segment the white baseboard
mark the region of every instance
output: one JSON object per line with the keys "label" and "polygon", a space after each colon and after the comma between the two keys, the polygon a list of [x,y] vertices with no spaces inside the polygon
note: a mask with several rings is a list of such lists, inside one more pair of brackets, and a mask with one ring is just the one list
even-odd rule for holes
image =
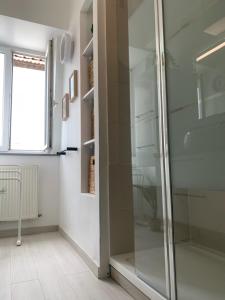
{"label": "white baseboard", "polygon": [[[22,228],[22,235],[30,235],[44,233],[50,232],[54,232],[58,231],[58,225],[52,225],[50,226],[42,226],[36,227]],[[0,238],[15,237],[16,237],[18,232],[17,229],[10,229],[8,230],[0,230]]]}
{"label": "white baseboard", "polygon": [[63,229],[59,227],[59,232],[71,245],[81,257],[87,265],[89,268],[98,279],[100,276],[100,269],[98,265],[89,257],[83,249],[81,249],[79,245],[66,233]]}

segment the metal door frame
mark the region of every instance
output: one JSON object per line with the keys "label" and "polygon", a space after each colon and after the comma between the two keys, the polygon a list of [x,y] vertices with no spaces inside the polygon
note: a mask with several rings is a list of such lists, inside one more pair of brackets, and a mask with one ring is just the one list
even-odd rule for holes
{"label": "metal door frame", "polygon": [[169,153],[169,143],[168,120],[167,92],[166,79],[166,62],[164,32],[163,0],[154,0],[155,14],[156,47],[157,63],[157,74],[158,96],[159,125],[160,149],[161,174],[162,184],[162,194],[163,210],[164,220],[165,262],[166,280],[167,292],[171,300],[176,300],[177,298],[176,276],[175,259],[174,234],[173,223],[173,210],[171,188],[171,179]]}

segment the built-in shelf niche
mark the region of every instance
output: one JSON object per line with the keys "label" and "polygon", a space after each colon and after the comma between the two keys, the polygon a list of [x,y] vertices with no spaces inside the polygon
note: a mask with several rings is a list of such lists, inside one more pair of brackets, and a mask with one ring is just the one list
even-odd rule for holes
{"label": "built-in shelf niche", "polygon": [[[81,11],[80,22],[80,44],[81,50],[80,48],[81,57],[80,55],[81,71],[81,106],[81,143],[82,147],[81,152],[81,191],[82,195],[91,195],[93,198],[93,194],[94,193],[90,194],[89,184],[90,185],[89,179],[90,177],[89,170],[90,160],[92,156],[95,156],[95,161],[98,161],[96,153],[96,143],[98,143],[95,136],[96,124],[96,113],[97,109],[95,93],[95,85],[94,87],[89,83],[88,68],[90,61],[93,60],[93,65],[95,65],[95,54],[94,52],[96,40],[95,35],[92,31],[92,24],[94,23],[93,16],[93,0],[86,0]],[[96,181],[96,171],[95,173],[95,183]],[[95,77],[94,82],[95,84]]]}

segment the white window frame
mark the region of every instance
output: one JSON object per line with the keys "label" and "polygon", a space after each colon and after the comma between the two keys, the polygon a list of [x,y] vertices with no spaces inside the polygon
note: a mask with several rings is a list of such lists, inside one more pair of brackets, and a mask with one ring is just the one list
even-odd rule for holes
{"label": "white window frame", "polygon": [[[3,109],[3,144],[0,148],[0,152],[15,153],[26,153],[24,154],[33,153],[49,153],[52,147],[51,143],[52,133],[52,112],[53,108],[52,105],[52,89],[53,83],[52,64],[53,60],[52,57],[53,49],[47,51],[50,57],[50,61],[46,54],[35,51],[16,48],[9,48],[0,46],[0,53],[5,54],[4,76]],[[46,134],[45,132],[46,147],[44,150],[32,151],[24,149],[25,150],[11,150],[11,125],[12,103],[12,97],[13,75],[13,53],[20,53],[25,55],[36,56],[40,56],[46,59],[46,74],[49,74],[46,77],[46,113],[45,122]],[[48,67],[47,65],[48,60]]]}
{"label": "white window frame", "polygon": [[5,55],[4,74],[4,81],[3,102],[3,142],[1,147],[0,145],[0,151],[8,151],[10,146],[10,141],[11,121],[11,106],[12,100],[11,102],[12,96],[12,51],[9,49],[4,47],[0,47],[0,52]]}
{"label": "white window frame", "polygon": [[53,69],[53,40],[50,40],[48,44],[47,50],[45,55],[46,67],[45,73],[46,77],[46,88],[45,92],[46,98],[46,106],[45,125],[45,139],[46,149],[51,149],[52,147],[52,140],[53,120],[53,76],[54,78]]}

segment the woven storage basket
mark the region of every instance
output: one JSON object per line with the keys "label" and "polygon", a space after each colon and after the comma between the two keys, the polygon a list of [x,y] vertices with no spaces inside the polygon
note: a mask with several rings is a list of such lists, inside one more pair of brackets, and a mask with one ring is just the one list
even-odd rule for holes
{"label": "woven storage basket", "polygon": [[95,156],[91,156],[89,162],[89,170],[88,183],[88,187],[89,193],[94,194],[95,194]]}
{"label": "woven storage basket", "polygon": [[90,89],[94,87],[94,76],[93,63],[93,59],[91,59],[88,65],[88,75],[89,87]]}

